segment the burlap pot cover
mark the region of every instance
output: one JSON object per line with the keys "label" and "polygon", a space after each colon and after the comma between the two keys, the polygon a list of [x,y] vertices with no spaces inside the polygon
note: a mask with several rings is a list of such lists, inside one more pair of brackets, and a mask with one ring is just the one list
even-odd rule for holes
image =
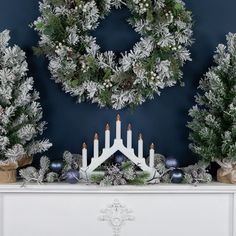
{"label": "burlap pot cover", "polygon": [[217,181],[222,183],[231,184],[236,184],[236,165],[235,165],[229,170],[230,169],[226,170],[227,169],[220,167],[222,168],[218,169],[217,174]]}
{"label": "burlap pot cover", "polygon": [[15,183],[16,181],[16,170],[12,170],[4,171],[0,170],[0,183]]}
{"label": "burlap pot cover", "polygon": [[24,155],[22,158],[15,162],[2,162],[0,165],[0,183],[12,183],[16,182],[16,169],[30,164],[32,163],[32,157],[27,155]]}

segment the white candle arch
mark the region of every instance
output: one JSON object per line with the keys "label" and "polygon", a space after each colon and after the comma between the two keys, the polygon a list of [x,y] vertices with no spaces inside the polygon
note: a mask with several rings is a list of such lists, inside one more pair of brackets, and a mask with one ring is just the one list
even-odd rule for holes
{"label": "white candle arch", "polygon": [[82,178],[88,180],[90,176],[94,173],[96,169],[100,166],[114,154],[119,151],[142,170],[146,172],[150,173],[150,179],[159,177],[159,173],[157,171],[154,167],[154,155],[155,153],[154,148],[154,144],[151,144],[150,148],[149,157],[149,165],[146,164],[146,160],[143,156],[143,139],[141,133],[138,141],[138,156],[136,156],[133,148],[132,147],[132,129],[131,125],[128,126],[127,133],[127,146],[124,146],[123,140],[121,137],[121,122],[120,115],[117,115],[116,122],[116,137],[112,146],[110,146],[110,128],[109,124],[106,125],[105,132],[105,146],[102,151],[101,155],[99,157],[99,137],[97,133],[95,134],[94,139],[94,145],[93,152],[94,156],[92,157],[90,165],[87,166],[87,146],[84,142],[82,152],[82,165],[81,172]]}

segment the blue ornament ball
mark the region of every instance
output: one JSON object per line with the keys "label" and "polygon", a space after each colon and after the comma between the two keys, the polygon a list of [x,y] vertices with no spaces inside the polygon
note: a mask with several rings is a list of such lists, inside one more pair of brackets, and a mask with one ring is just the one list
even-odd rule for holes
{"label": "blue ornament ball", "polygon": [[115,163],[118,164],[123,164],[121,163],[125,162],[126,158],[127,157],[122,154],[118,154],[120,155],[115,156]]}
{"label": "blue ornament ball", "polygon": [[71,170],[67,171],[64,175],[65,181],[70,184],[75,184],[79,182],[80,174],[81,173],[77,170]]}
{"label": "blue ornament ball", "polygon": [[50,170],[53,172],[60,173],[62,170],[64,166],[63,161],[58,161],[60,160],[56,161],[52,161],[50,164]]}
{"label": "blue ornament ball", "polygon": [[172,156],[168,157],[165,159],[165,167],[168,169],[172,168],[176,168],[180,165],[179,164],[176,158]]}
{"label": "blue ornament ball", "polygon": [[178,184],[182,182],[184,178],[184,172],[182,170],[178,169],[175,169],[171,171],[170,174],[171,182],[174,183]]}

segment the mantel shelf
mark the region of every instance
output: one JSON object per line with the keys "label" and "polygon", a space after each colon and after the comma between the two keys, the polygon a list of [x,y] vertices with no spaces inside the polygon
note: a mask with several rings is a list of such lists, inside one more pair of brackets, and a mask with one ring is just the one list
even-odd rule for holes
{"label": "mantel shelf", "polygon": [[4,184],[0,185],[0,193],[59,193],[57,194],[64,193],[110,193],[142,193],[146,194],[159,193],[176,193],[174,194],[183,193],[236,193],[236,185],[224,184],[214,182],[209,184],[200,184],[196,186],[192,185],[184,184],[160,184],[144,186],[128,186],[130,185],[122,186],[100,187],[101,186],[93,185],[80,184],[70,185],[65,183],[49,184],[44,184],[40,185],[31,183],[23,186],[23,182],[19,182],[14,184]]}

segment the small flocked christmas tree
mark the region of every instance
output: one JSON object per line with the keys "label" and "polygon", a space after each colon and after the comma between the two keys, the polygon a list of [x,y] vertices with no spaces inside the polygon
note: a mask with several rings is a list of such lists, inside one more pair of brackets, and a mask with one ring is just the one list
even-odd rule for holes
{"label": "small flocked christmas tree", "polygon": [[202,80],[201,78],[199,87],[202,91],[195,98],[197,104],[191,109],[189,113],[193,120],[187,125],[191,129],[190,138],[191,142],[190,148],[206,162],[216,161],[222,168],[230,170],[236,163],[236,34],[229,33],[227,36],[227,46],[220,44],[217,48],[216,53],[214,57],[214,61],[216,65],[209,69],[209,70]]}
{"label": "small flocked christmas tree", "polygon": [[27,76],[28,66],[25,57],[25,53],[17,46],[9,47],[8,43],[10,39],[9,32],[10,31],[6,30],[0,33],[0,170],[2,170],[4,166],[11,164],[14,166],[14,164],[19,165],[19,161],[26,156],[30,157],[33,155],[47,150],[51,145],[48,140],[35,140],[36,136],[43,133],[45,122],[41,121],[42,117],[42,109],[39,102],[38,103],[39,96],[38,92],[33,89],[33,78]]}

